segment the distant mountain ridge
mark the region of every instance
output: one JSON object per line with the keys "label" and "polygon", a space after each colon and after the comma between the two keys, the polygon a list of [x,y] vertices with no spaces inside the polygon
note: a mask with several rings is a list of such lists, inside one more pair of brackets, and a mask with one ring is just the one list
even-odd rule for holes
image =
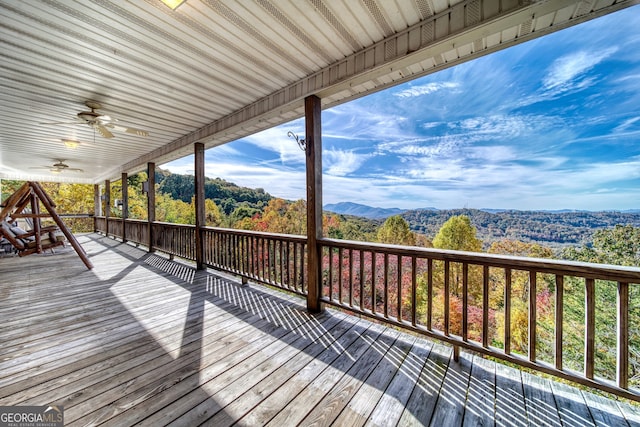
{"label": "distant mountain ridge", "polygon": [[533,242],[557,248],[586,244],[590,243],[595,230],[613,227],[619,224],[640,227],[640,210],[610,211],[591,211],[566,209],[545,211],[526,211],[507,209],[440,209],[433,208],[406,210],[395,208],[378,208],[350,202],[325,205],[325,210],[339,214],[356,216],[379,220],[395,215],[401,215],[409,224],[412,231],[420,233],[432,238],[436,235],[442,224],[455,215],[467,215],[476,229],[478,237],[488,245],[492,242],[504,239]]}
{"label": "distant mountain ridge", "polygon": [[640,213],[635,212],[603,211],[599,212],[585,211],[527,211],[509,210],[489,212],[484,210],[474,209],[453,209],[451,210],[413,210],[404,212],[402,216],[409,223],[411,230],[430,236],[434,236],[446,220],[455,215],[467,215],[477,230],[478,237],[486,243],[504,239],[538,243],[556,248],[569,245],[574,245],[590,244],[594,231],[600,229],[609,228],[618,225],[631,225],[635,227],[640,227]]}
{"label": "distant mountain ridge", "polygon": [[406,210],[395,208],[387,208],[373,207],[350,202],[342,202],[334,204],[328,204],[324,206],[324,210],[339,214],[357,216],[373,219],[383,219],[395,215],[399,215],[405,212]]}

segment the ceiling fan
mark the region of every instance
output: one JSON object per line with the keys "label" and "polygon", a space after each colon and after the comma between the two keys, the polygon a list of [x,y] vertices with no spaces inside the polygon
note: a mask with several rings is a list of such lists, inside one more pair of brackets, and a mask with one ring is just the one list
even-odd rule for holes
{"label": "ceiling fan", "polygon": [[67,122],[45,123],[46,124],[87,124],[104,137],[107,138],[114,138],[112,131],[124,132],[145,137],[149,135],[149,132],[145,130],[117,125],[113,122],[118,121],[106,115],[101,114],[96,111],[102,107],[99,103],[92,101],[86,101],[85,104],[91,111],[82,111],[77,114],[77,122]]}
{"label": "ceiling fan", "polygon": [[46,166],[32,167],[32,169],[46,169],[55,174],[61,173],[67,171],[82,173],[85,171],[79,168],[73,168],[68,165],[62,160],[57,160],[54,164],[50,166]]}

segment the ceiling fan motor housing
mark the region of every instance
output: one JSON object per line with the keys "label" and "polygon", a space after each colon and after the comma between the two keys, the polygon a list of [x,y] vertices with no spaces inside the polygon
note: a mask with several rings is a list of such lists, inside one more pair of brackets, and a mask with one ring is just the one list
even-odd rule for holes
{"label": "ceiling fan motor housing", "polygon": [[85,121],[88,122],[96,122],[101,115],[93,111],[85,111],[77,114],[77,115],[80,119]]}

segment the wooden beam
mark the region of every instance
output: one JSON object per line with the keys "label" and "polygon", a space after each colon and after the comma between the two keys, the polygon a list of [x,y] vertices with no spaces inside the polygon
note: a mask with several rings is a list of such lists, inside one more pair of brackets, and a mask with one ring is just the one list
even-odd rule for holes
{"label": "wooden beam", "polygon": [[12,212],[16,207],[18,205],[23,203],[23,200],[29,200],[28,197],[30,190],[28,183],[25,183],[13,194],[4,202],[4,207],[0,213],[0,221],[4,221]]}
{"label": "wooden beam", "polygon": [[309,311],[315,313],[323,311],[323,306],[320,301],[322,288],[321,267],[322,259],[318,239],[322,238],[322,171],[321,100],[317,96],[311,95],[305,99],[306,182],[307,186],[307,229],[308,249],[307,278],[308,282],[307,307]]}
{"label": "wooden beam", "polygon": [[87,268],[92,270],[93,266],[87,255],[83,248],[62,220],[51,203],[51,200],[39,183],[35,182],[29,182],[29,184],[37,197],[38,197],[45,208],[47,210],[58,227],[70,243]]}
{"label": "wooden beam", "polygon": [[204,183],[205,179],[205,161],[204,144],[200,143],[194,143],[195,181],[195,224],[196,228],[195,249],[196,265],[198,270],[205,270],[204,261],[204,249],[202,232],[202,228],[206,226],[205,197]]}

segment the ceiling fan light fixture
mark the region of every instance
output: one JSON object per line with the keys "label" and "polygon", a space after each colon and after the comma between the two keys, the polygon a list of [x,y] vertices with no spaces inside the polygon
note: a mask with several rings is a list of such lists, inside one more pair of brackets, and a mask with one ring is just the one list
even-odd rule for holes
{"label": "ceiling fan light fixture", "polygon": [[61,173],[61,169],[57,168],[52,168],[51,167],[50,172],[54,174],[58,174]]}
{"label": "ceiling fan light fixture", "polygon": [[187,0],[161,0],[164,4],[173,10],[175,10]]}
{"label": "ceiling fan light fixture", "polygon": [[80,142],[78,141],[72,140],[68,140],[64,139],[63,142],[65,146],[66,147],[70,149],[76,149],[80,144]]}

